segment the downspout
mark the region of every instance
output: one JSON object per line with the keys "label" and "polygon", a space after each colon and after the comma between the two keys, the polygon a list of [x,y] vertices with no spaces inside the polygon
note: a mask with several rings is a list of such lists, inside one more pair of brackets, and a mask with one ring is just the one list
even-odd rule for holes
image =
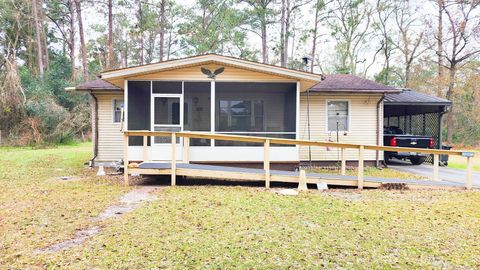
{"label": "downspout", "polygon": [[[382,96],[382,97],[377,103],[377,118],[376,125],[377,129],[376,136],[376,141],[377,145],[379,145],[380,139],[380,106],[384,100],[385,98],[385,92]],[[376,167],[378,168],[380,167],[379,154],[379,150],[376,150]],[[383,130],[383,127],[382,128]]]}
{"label": "downspout", "polygon": [[98,132],[98,100],[91,90],[90,89],[89,94],[92,99],[94,103],[94,112],[93,110],[94,115],[93,119],[94,127],[94,131],[93,129],[94,135],[94,146],[93,150],[94,154],[93,158],[90,160],[89,165],[91,167],[95,166],[94,165],[95,159],[97,158],[98,154],[98,141],[99,137]]}

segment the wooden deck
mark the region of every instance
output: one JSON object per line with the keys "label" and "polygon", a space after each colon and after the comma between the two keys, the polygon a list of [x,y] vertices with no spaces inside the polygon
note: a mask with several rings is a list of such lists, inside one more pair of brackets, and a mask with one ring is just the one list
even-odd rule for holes
{"label": "wooden deck", "polygon": [[[176,176],[216,179],[248,180],[253,181],[265,181],[265,187],[270,188],[270,182],[282,182],[299,183],[299,187],[306,188],[306,183],[324,183],[328,185],[345,186],[355,186],[359,189],[366,187],[377,187],[389,183],[403,183],[408,185],[446,187],[464,187],[469,190],[473,187],[472,179],[473,163],[472,158],[475,153],[467,151],[457,151],[438,149],[431,149],[366,145],[304,140],[246,136],[209,133],[181,132],[137,131],[124,131],[124,176],[125,184],[129,186],[129,175],[135,174],[146,175],[171,175],[171,184],[176,186]],[[207,165],[191,164],[189,160],[190,138],[217,140],[263,143],[263,169],[257,169]],[[422,180],[410,180],[364,177],[364,150],[403,152],[415,152],[434,155],[434,161],[432,181]],[[341,175],[334,175],[307,173],[303,170],[299,172],[287,172],[270,169],[270,144],[306,146],[313,147],[331,147],[340,149],[341,155]],[[465,157],[467,162],[467,171],[465,185],[440,181],[439,176],[439,155],[455,155]],[[170,162],[153,162],[148,159],[148,151],[147,138],[152,136],[171,137],[171,153]],[[136,166],[130,163],[128,152],[128,142],[129,136],[143,136],[143,162]],[[358,172],[356,176],[346,176],[345,149],[354,149],[358,151]],[[177,137],[183,138],[183,150],[182,163],[177,162]]]}
{"label": "wooden deck", "polygon": [[[220,166],[198,164],[182,163],[176,163],[176,175],[188,177],[210,179],[234,180],[253,181],[265,181],[265,170],[260,169]],[[409,185],[428,187],[432,187],[462,188],[463,185],[456,183],[440,181],[422,180],[411,180],[369,177],[364,177],[364,186],[375,188],[388,183],[403,183]],[[356,176],[336,175],[332,174],[306,173],[305,182],[311,184],[324,183],[328,185],[358,187],[358,181]],[[143,162],[136,168],[129,168],[129,174],[150,175],[171,175],[172,164],[164,162]],[[300,172],[296,171],[292,171],[270,170],[270,182],[278,182],[297,183],[302,182]]]}

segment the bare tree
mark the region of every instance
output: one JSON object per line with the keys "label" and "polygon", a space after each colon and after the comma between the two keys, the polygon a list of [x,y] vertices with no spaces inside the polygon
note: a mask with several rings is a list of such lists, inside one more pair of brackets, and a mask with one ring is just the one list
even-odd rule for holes
{"label": "bare tree", "polygon": [[160,13],[159,32],[159,59],[161,61],[163,61],[164,57],[165,36],[166,16],[166,10],[167,0],[161,0],[160,5]]}
{"label": "bare tree", "polygon": [[393,41],[395,33],[391,27],[393,16],[394,18],[395,9],[394,2],[387,0],[377,0],[375,8],[375,19],[373,24],[375,32],[379,38],[380,42],[380,46],[377,51],[382,53],[384,61],[381,73],[381,81],[384,83],[388,83],[390,78],[391,66],[391,61],[393,53],[396,49]]}
{"label": "bare tree", "polygon": [[414,61],[420,57],[429,47],[422,48],[421,45],[424,38],[424,31],[416,31],[420,22],[416,16],[412,14],[412,8],[410,5],[409,1],[401,1],[396,3],[395,8],[395,20],[400,35],[399,39],[395,45],[399,50],[401,52],[404,63],[404,72],[403,77],[404,87],[408,88],[410,85],[411,68]]}
{"label": "bare tree", "polygon": [[310,0],[282,0],[281,11],[281,15],[282,13],[280,24],[281,22],[280,45],[280,58],[281,66],[283,67],[287,66],[289,45],[289,38],[291,35],[291,28],[292,18],[293,14],[299,10],[303,6],[312,1]]}
{"label": "bare tree", "polygon": [[438,96],[442,96],[442,92],[443,72],[444,67],[443,66],[443,16],[444,0],[437,0],[438,12],[437,39],[437,62],[438,75],[437,84],[437,94]]}
{"label": "bare tree", "polygon": [[328,24],[332,30],[333,37],[337,39],[337,43],[336,48],[339,60],[339,64],[336,69],[341,73],[348,73],[357,74],[357,64],[366,61],[366,59],[362,60],[358,59],[360,51],[367,38],[370,34],[370,28],[372,9],[370,5],[364,0],[335,0],[333,5],[330,10],[331,20],[328,21]]}
{"label": "bare tree", "polygon": [[84,80],[88,80],[88,66],[87,53],[86,49],[84,33],[83,24],[82,13],[81,4],[81,0],[74,0],[77,14],[77,19],[79,32],[80,42],[80,52],[82,63],[82,68]]}
{"label": "bare tree", "polygon": [[[448,85],[446,96],[447,99],[452,100],[455,94],[455,89],[456,75],[459,68],[469,62],[469,60],[480,53],[480,49],[477,43],[471,42],[480,38],[480,18],[478,14],[480,7],[480,0],[465,1],[459,0],[453,0],[444,2],[442,10],[446,16],[446,32],[443,33],[442,38],[443,47],[442,50],[442,56],[446,62],[445,66],[449,72]],[[447,143],[451,143],[452,139],[454,123],[453,106],[450,112],[447,116]],[[440,39],[437,34],[435,38]]]}
{"label": "bare tree", "polygon": [[326,7],[329,2],[325,2],[325,0],[317,0],[314,5],[315,11],[314,23],[312,31],[312,48],[310,53],[311,63],[310,68],[310,72],[313,72],[314,70],[316,55],[317,47],[319,42],[318,39],[319,39],[321,35],[319,33],[319,28],[321,21],[325,19],[326,11]]}

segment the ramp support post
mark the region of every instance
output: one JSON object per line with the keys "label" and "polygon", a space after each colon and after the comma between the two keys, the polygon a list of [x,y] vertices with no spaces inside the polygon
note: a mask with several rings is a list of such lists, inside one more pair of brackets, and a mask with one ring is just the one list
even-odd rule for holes
{"label": "ramp support post", "polygon": [[365,146],[361,145],[359,147],[359,151],[358,170],[358,189],[363,189],[364,181],[364,147]]}
{"label": "ramp support post", "polygon": [[174,186],[176,185],[176,135],[177,134],[173,133],[171,135],[171,146],[172,144],[171,151],[171,185]]}
{"label": "ramp support post", "polygon": [[264,143],[264,162],[265,180],[265,186],[266,188],[270,188],[270,178],[271,180],[270,171],[270,140],[266,139]]}

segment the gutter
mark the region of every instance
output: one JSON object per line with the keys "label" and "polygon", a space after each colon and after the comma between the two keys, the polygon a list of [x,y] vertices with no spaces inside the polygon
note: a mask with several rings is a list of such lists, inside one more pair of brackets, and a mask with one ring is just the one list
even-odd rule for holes
{"label": "gutter", "polygon": [[[377,129],[376,136],[376,141],[377,145],[379,145],[380,137],[380,125],[379,127],[380,121],[380,106],[384,100],[386,96],[385,92],[382,96],[382,97],[377,103],[377,116],[376,125]],[[376,150],[376,162],[375,164],[378,169],[380,167],[379,154],[379,150]],[[383,127],[382,128],[383,130]]]}
{"label": "gutter", "polygon": [[93,120],[94,122],[95,130],[93,130],[94,134],[94,146],[93,150],[94,154],[93,158],[89,161],[89,166],[92,167],[94,166],[95,159],[97,158],[98,154],[98,137],[99,139],[98,132],[98,100],[91,90],[88,93],[94,103],[94,116],[95,116]]}

